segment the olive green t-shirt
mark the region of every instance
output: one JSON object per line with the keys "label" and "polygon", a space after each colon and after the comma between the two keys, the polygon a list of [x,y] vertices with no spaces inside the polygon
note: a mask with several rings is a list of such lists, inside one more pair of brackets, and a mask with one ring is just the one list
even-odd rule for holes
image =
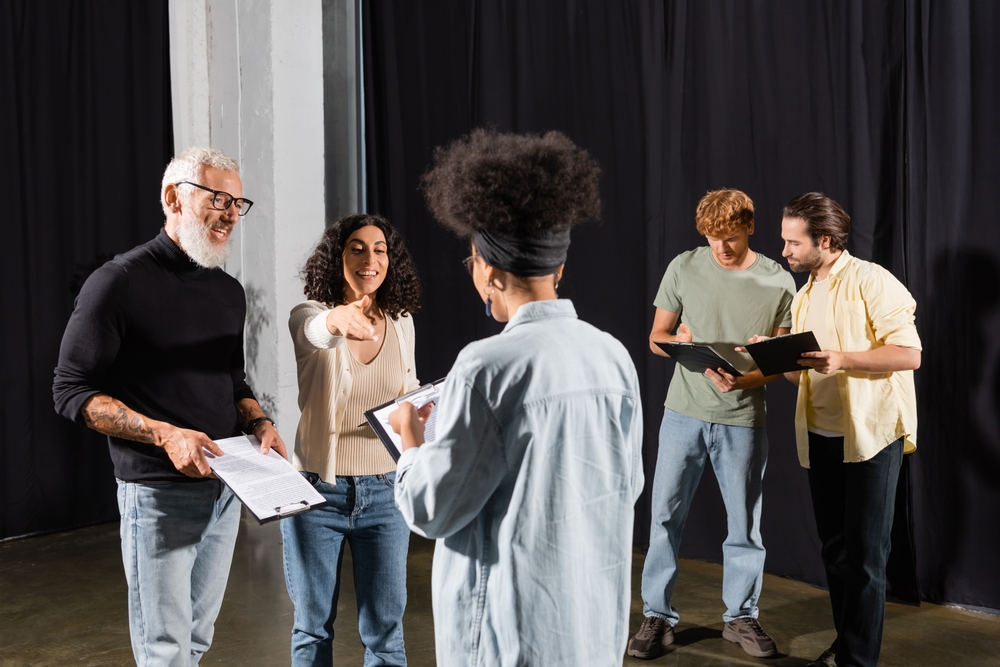
{"label": "olive green t-shirt", "polygon": [[[703,246],[678,255],[668,266],[654,301],[656,307],[679,314],[679,323],[686,323],[693,335],[693,342],[709,344],[743,373],[753,369],[755,365],[749,355],[735,352],[734,347],[744,345],[754,334],[771,336],[776,328],[791,326],[790,305],[796,290],[791,274],[774,261],[758,253],[753,265],[741,271],[724,270],[713,258],[709,247]],[[668,389],[665,406],[678,413],[707,422],[738,426],[765,426],[764,387],[721,393],[705,375],[689,371],[677,364]]]}

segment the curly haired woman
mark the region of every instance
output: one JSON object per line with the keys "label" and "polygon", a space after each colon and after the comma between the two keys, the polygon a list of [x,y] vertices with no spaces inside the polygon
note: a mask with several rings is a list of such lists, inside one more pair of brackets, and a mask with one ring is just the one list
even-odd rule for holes
{"label": "curly haired woman", "polygon": [[555,131],[539,137],[478,131],[435,154],[435,164],[424,180],[429,207],[440,222],[472,242],[467,267],[489,316],[507,325],[501,334],[471,344],[461,351],[441,390],[436,415],[436,440],[425,444],[423,424],[430,412],[405,402],[389,418],[405,447],[399,462],[396,500],[413,531],[439,539],[435,549],[432,587],[437,665],[621,666],[629,613],[633,507],[643,484],[641,461],[642,412],[637,374],[625,348],[611,336],[578,319],[572,302],[556,296],[574,224],[599,215],[598,167],[588,154]]}
{"label": "curly haired woman", "polygon": [[396,464],[365,422],[364,411],[418,387],[414,361],[414,330],[411,315],[419,309],[419,283],[413,263],[398,232],[384,219],[375,215],[347,215],[328,228],[303,270],[305,301],[292,308],[289,325],[296,353],[300,415],[292,462],[326,499],[327,506],[281,520],[286,582],[293,605],[292,662],[294,667],[332,665],[332,645],[345,541],[351,545],[360,637],[365,646],[365,666],[406,665],[402,626],[406,597],[406,565],[409,531],[392,498]]}

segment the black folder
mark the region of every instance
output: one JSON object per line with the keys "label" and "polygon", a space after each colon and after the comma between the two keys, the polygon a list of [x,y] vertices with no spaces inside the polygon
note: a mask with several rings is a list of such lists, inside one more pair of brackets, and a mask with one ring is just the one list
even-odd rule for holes
{"label": "black folder", "polygon": [[[436,402],[439,392],[438,388],[447,378],[442,378],[434,382],[426,384],[393,400],[364,412],[364,417],[386,449],[396,462],[400,458],[402,451],[402,442],[400,436],[393,432],[388,422],[388,415],[395,410],[399,402],[408,401],[414,403],[418,408],[429,402]],[[435,437],[436,409],[425,424],[425,443],[433,441]]]}
{"label": "black folder", "polygon": [[747,351],[755,361],[762,374],[766,376],[795,371],[805,370],[807,368],[797,363],[803,352],[821,351],[821,349],[812,331],[808,331],[796,334],[788,334],[771,338],[761,342],[746,345]]}
{"label": "black folder", "polygon": [[732,364],[718,353],[711,345],[683,342],[655,343],[678,363],[689,371],[702,374],[708,369],[716,370],[721,368],[734,377],[739,377],[743,375]]}

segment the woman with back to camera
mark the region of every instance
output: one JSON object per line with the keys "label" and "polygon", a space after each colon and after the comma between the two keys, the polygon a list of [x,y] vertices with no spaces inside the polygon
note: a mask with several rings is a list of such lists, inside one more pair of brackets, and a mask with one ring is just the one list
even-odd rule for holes
{"label": "woman with back to camera", "polygon": [[642,415],[637,374],[625,348],[611,336],[577,319],[573,303],[556,296],[570,240],[570,227],[599,215],[598,164],[560,132],[531,136],[478,131],[435,153],[435,164],[423,181],[429,205],[437,220],[469,241],[471,253],[465,264],[489,316],[507,324],[502,333],[471,344],[461,351],[443,386],[436,408],[436,440],[423,445],[423,424],[430,412],[405,403],[389,417],[404,446],[397,474],[396,501],[414,532],[439,539],[433,556],[433,604],[437,665],[524,665],[609,667],[621,665],[629,613],[633,508],[643,483],[641,456]]}
{"label": "woman with back to camera", "polygon": [[292,462],[326,499],[327,506],[281,520],[286,583],[294,608],[292,666],[330,666],[345,540],[351,545],[360,637],[365,646],[365,667],[406,665],[401,622],[406,602],[406,565],[409,531],[393,499],[395,463],[364,419],[364,412],[417,387],[414,359],[414,330],[411,315],[419,309],[419,283],[413,264],[398,232],[384,219],[375,215],[358,214],[345,216],[328,228],[302,271],[307,299],[293,308],[288,321],[296,353],[300,415]]}

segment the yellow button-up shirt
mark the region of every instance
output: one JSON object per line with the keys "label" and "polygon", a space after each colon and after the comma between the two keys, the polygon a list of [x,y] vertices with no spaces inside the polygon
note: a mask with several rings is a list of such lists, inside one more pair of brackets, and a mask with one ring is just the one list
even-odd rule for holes
{"label": "yellow button-up shirt", "polygon": [[[829,275],[829,296],[826,326],[829,340],[836,341],[836,351],[861,352],[887,345],[893,345],[921,350],[921,343],[914,323],[916,303],[907,289],[888,271],[876,264],[855,258],[845,250],[834,264]],[[844,462],[858,462],[868,460],[900,437],[904,437],[904,454],[916,450],[916,399],[912,370],[887,373],[871,373],[845,370],[836,372],[839,392],[844,409]],[[797,449],[801,465],[809,468],[807,406],[811,398],[808,372],[801,372],[795,420]],[[812,284],[812,276],[796,294],[791,307],[794,333],[803,332]]]}

